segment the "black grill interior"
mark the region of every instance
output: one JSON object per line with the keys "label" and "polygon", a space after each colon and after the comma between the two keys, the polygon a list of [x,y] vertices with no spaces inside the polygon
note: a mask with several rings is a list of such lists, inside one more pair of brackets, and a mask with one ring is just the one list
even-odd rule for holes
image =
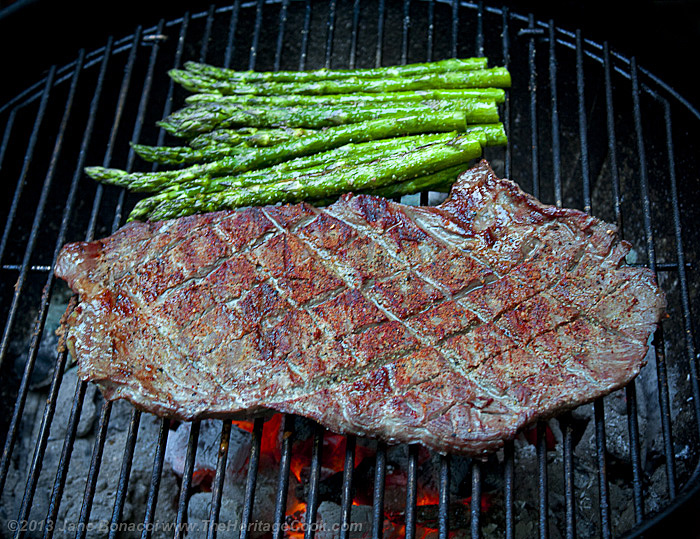
{"label": "black grill interior", "polygon": [[[363,67],[482,55],[512,70],[513,86],[501,111],[510,141],[507,149],[489,148],[486,155],[498,174],[511,178],[545,202],[580,209],[617,224],[634,248],[630,263],[650,266],[669,298],[668,318],[654,337],[653,350],[643,374],[625,390],[535,427],[487,462],[433,454],[426,460],[417,447],[393,448],[348,436],[343,477],[334,489],[341,523],[349,523],[361,510],[351,503],[358,481],[372,481],[366,537],[396,534],[386,527],[387,480],[399,459],[406,465],[401,524],[407,537],[433,533],[446,538],[459,520],[463,537],[639,536],[680,521],[679,511],[700,491],[700,390],[695,342],[698,283],[696,273],[699,111],[635,60],[581,34],[504,8],[454,1],[355,2],[257,1],[215,6],[110,39],[93,51],[80,50],[71,62],[50,68],[44,77],[0,106],[0,207],[4,226],[0,246],[0,313],[4,327],[0,344],[0,397],[7,412],[0,420],[5,445],[0,466],[2,533],[17,536],[123,536],[125,522],[137,525],[136,536],[185,535],[185,526],[166,532],[156,526],[166,513],[177,526],[191,522],[200,439],[212,426],[193,422],[186,438],[181,475],[174,477],[169,454],[177,424],[102,399],[91,386],[76,380],[69,356],[56,353],[52,334],[69,296],[66,287],[51,276],[54,258],[64,242],[103,237],[121,226],[135,198],[115,188],[95,184],[81,173],[84,166],[94,164],[148,170],[129,150],[130,140],[148,144],[170,142],[154,123],[182,104],[186,93],[169,82],[167,70],[192,59],[246,70]],[[328,433],[298,418],[286,417],[282,424],[283,437],[274,473],[274,502],[260,502],[264,421],[255,420],[245,470],[240,472],[240,508],[235,536],[257,536],[246,524],[258,521],[264,504],[273,523],[285,522],[295,441],[306,439],[310,464],[305,482],[306,522],[315,522],[328,489],[321,463]],[[230,421],[217,421],[215,439],[220,446],[207,495],[209,519],[197,535],[214,536],[231,494],[226,487],[228,448],[239,436]],[[426,527],[418,497],[426,461],[438,496],[435,517]],[[472,500],[464,519],[456,518],[449,501],[458,493],[468,492]],[[359,478],[354,459],[365,446],[374,452],[372,469]],[[406,203],[435,203],[436,197],[424,192]],[[317,532],[310,526],[302,533],[309,538]],[[9,521],[26,523],[14,531]],[[280,526],[270,536],[284,536]],[[144,492],[134,499],[136,485]]]}

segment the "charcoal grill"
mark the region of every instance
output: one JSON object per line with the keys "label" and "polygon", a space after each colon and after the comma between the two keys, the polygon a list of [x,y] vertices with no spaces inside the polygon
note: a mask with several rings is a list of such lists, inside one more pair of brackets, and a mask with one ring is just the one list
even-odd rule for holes
{"label": "charcoal grill", "polygon": [[[135,169],[144,167],[129,149],[129,142],[167,143],[154,122],[181,105],[185,94],[167,80],[166,71],[191,59],[243,69],[260,70],[363,67],[481,55],[512,70],[513,86],[501,111],[511,143],[505,149],[488,148],[486,155],[499,174],[516,180],[526,190],[548,203],[578,208],[617,224],[635,249],[631,263],[651,267],[669,298],[669,315],[657,332],[643,377],[616,394],[625,404],[626,430],[620,434],[629,450],[624,465],[631,509],[612,500],[620,464],[610,456],[609,396],[592,404],[593,467],[583,467],[576,447],[581,441],[574,412],[557,418],[560,439],[555,449],[547,445],[547,422],[537,424],[531,470],[515,473],[523,459],[523,441],[509,442],[499,455],[500,537],[525,536],[518,526],[527,503],[535,509],[534,533],[540,537],[612,536],[639,537],[677,522],[700,490],[700,390],[695,342],[698,283],[693,246],[698,244],[697,161],[700,112],[658,77],[610,47],[553,24],[498,7],[459,1],[237,1],[230,5],[218,5],[115,38],[93,51],[80,50],[72,62],[50,68],[42,78],[0,107],[0,166],[4,227],[0,241],[0,306],[4,323],[0,348],[3,405],[10,411],[0,421],[5,443],[0,468],[3,519],[28,523],[0,533],[10,536],[57,536],[59,510],[67,489],[79,488],[83,495],[71,536],[118,536],[139,443],[139,428],[147,415],[131,409],[117,478],[110,500],[96,500],[105,451],[113,405],[100,399],[90,457],[81,485],[67,484],[89,386],[80,382],[66,389],[72,397],[66,426],[53,424],[69,359],[66,353],[54,354],[43,385],[36,380],[42,339],[55,329],[47,323],[52,302],[66,290],[50,271],[58,251],[65,242],[100,237],[119,227],[134,200],[123,191],[95,184],[83,176],[82,167],[93,163]],[[170,421],[161,419],[155,440],[149,441],[153,459],[139,536],[151,537],[158,507]],[[251,535],[245,526],[253,519],[264,420],[254,422],[239,537]],[[212,483],[209,526],[201,534],[214,538],[221,510],[231,421],[221,421],[219,457]],[[274,511],[275,523],[284,522],[293,447],[293,417],[285,417]],[[382,537],[388,447],[378,443],[374,473],[371,537]],[[174,516],[175,525],[186,523],[200,424],[192,424]],[[314,427],[305,521],[315,522],[319,501],[324,429]],[[487,463],[475,459],[470,465],[471,502],[468,535],[479,537],[485,534],[481,500]],[[410,446],[408,456],[404,520],[406,537],[416,536],[418,447]],[[448,538],[451,467],[455,457],[440,456],[437,474],[439,489],[437,537]],[[354,452],[360,440],[349,436],[341,492],[341,523],[351,523]],[[110,527],[96,531],[90,527],[93,507],[97,501],[111,505]],[[658,411],[656,437],[647,440],[638,420],[643,408]],[[587,508],[578,497],[583,483],[593,483],[594,501]],[[45,504],[37,504],[42,476],[52,487]],[[60,448],[51,467],[44,461],[50,443]],[[434,194],[423,193],[408,203],[435,204]],[[21,477],[14,484],[17,504],[8,503],[11,477]],[[22,436],[30,436],[30,455],[20,455]],[[38,411],[28,404],[33,393],[42,397]],[[532,500],[521,497],[525,485],[538,496]],[[628,524],[620,524],[619,514],[632,511]],[[183,537],[184,526],[171,533]],[[338,536],[349,537],[347,526]],[[282,537],[281,527],[271,536]]]}

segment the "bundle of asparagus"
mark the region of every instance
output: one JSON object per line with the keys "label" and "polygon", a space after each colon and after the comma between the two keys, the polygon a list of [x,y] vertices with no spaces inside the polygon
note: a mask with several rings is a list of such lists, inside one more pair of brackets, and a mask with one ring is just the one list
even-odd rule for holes
{"label": "bundle of asparagus", "polygon": [[183,70],[171,70],[170,77],[192,93],[183,107],[158,123],[164,130],[187,143],[179,146],[151,146],[134,143],[133,150],[145,160],[172,167],[154,172],[130,172],[102,167],[88,167],[85,172],[94,179],[151,195],[136,204],[128,220],[156,220],[249,205],[306,200],[321,204],[349,191],[392,197],[415,193],[425,189],[445,190],[486,145],[504,145],[508,140],[499,119],[498,104],[502,103],[511,78],[504,68],[487,68],[487,58],[469,58],[370,69],[262,72],[238,71],[192,62],[186,63]]}

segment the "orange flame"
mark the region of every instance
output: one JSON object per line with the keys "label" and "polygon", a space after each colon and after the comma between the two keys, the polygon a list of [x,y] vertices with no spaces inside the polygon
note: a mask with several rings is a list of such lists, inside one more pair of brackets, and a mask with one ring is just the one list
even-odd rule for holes
{"label": "orange flame", "polygon": [[291,503],[291,504],[287,511],[285,520],[286,528],[286,537],[294,539],[301,539],[305,536],[302,523],[305,521],[306,506],[307,507],[306,503],[300,501],[296,501]]}
{"label": "orange flame", "polygon": [[232,424],[242,430],[249,433],[253,431],[253,422],[247,421],[232,421]]}
{"label": "orange flame", "polygon": [[[489,511],[493,504],[492,495],[484,492],[481,496],[480,505],[481,512],[484,513]],[[459,501],[464,505],[469,506],[471,505],[472,497],[470,496]]]}
{"label": "orange flame", "polygon": [[270,456],[275,462],[279,462],[281,457],[280,436],[280,430],[282,423],[282,414],[275,414],[264,424],[261,439],[261,456],[266,455]]}
{"label": "orange flame", "polygon": [[[345,436],[327,432],[324,436],[321,457],[321,466],[327,470],[334,472],[339,472],[344,469],[346,448],[347,441]],[[313,437],[295,444],[293,455],[290,464],[290,471],[298,481],[301,481],[301,475],[303,470],[310,466],[313,441]],[[364,458],[371,454],[370,450],[363,446],[357,446],[355,452],[355,466],[358,466]]]}
{"label": "orange flame", "polygon": [[[275,462],[279,462],[281,455],[281,450],[279,437],[280,429],[282,422],[282,414],[274,414],[271,418],[264,423],[261,438],[261,457],[271,458]],[[232,421],[233,425],[246,432],[252,433],[254,429],[254,423],[250,421]]]}
{"label": "orange flame", "polygon": [[290,471],[299,482],[301,482],[301,473],[304,468],[310,466],[310,458],[309,453],[311,449],[311,440],[308,440],[299,444],[299,447],[292,451],[292,457],[290,461]]}
{"label": "orange flame", "polygon": [[418,506],[431,505],[435,505],[439,504],[439,497],[435,493],[429,492],[422,490],[417,500],[416,505]]}

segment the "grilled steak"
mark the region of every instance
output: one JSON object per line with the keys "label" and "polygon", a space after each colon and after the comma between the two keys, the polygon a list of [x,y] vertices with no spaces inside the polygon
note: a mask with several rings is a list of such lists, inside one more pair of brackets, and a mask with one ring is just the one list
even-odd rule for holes
{"label": "grilled steak", "polygon": [[650,270],[620,264],[631,246],[617,237],[615,227],[581,212],[541,204],[507,180],[498,179],[485,161],[460,176],[447,200],[438,207],[411,207],[373,196],[346,196],[323,210],[304,204],[241,209],[150,223],[131,223],[106,239],[64,246],[55,270],[79,296],[81,301],[65,321],[66,338],[83,379],[96,382],[108,399],[126,398],[142,409],[175,418],[225,417],[274,410],[310,417],[337,432],[374,436],[389,442],[419,442],[438,451],[476,455],[496,449],[523,426],[608,393],[635,378],[643,364],[650,337],[666,304]]}

